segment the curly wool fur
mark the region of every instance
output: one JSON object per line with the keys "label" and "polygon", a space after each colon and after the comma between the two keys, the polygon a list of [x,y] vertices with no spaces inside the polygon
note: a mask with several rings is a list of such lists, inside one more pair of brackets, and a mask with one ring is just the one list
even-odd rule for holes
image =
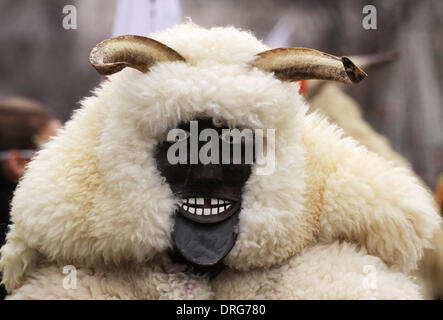
{"label": "curly wool fur", "polygon": [[[14,298],[222,298],[238,279],[258,272],[269,273],[269,281],[275,284],[268,298],[419,298],[416,287],[403,275],[415,267],[439,219],[429,193],[405,170],[395,167],[348,138],[343,138],[340,130],[316,113],[307,115],[307,107],[296,85],[279,81],[272,75],[248,66],[256,53],[268,49],[250,34],[233,28],[215,28],[207,30],[190,23],[151,36],[180,53],[188,62],[159,63],[146,74],[128,68],[110,77],[110,82],[103,82],[92,97],[84,100],[81,107],[63,129],[31,163],[14,196],[11,213],[13,222],[0,262],[6,286]],[[258,175],[255,167],[245,188],[240,216],[238,241],[224,261],[228,268],[219,277],[227,280],[210,282],[205,278],[196,278],[186,271],[174,277],[176,267],[157,261],[171,245],[172,217],[178,202],[156,167],[153,157],[156,145],[165,139],[167,132],[179,124],[200,117],[212,117],[215,121],[224,120],[230,127],[271,128],[276,130],[276,170],[269,176]],[[382,274],[375,293],[361,292],[361,276],[347,277],[353,273],[361,274],[364,263],[373,263]],[[79,269],[79,291],[68,293],[62,286],[61,266],[71,264]],[[314,266],[309,276],[316,285],[296,292],[292,291],[304,271],[303,263]],[[236,286],[230,297],[263,297],[259,288],[245,285]],[[327,270],[333,290],[328,295],[323,279]],[[350,262],[343,262],[340,257],[344,253]],[[159,286],[166,288],[162,294],[156,291]],[[153,277],[152,270],[162,275]],[[188,282],[193,289],[190,295]]]}
{"label": "curly wool fur", "polygon": [[[369,124],[364,120],[359,106],[356,101],[342,91],[338,85],[334,83],[321,83],[320,88],[315,88],[316,80],[309,86],[314,88],[314,94],[308,97],[311,110],[317,110],[328,117],[331,122],[336,124],[343,129],[345,135],[352,137],[370,150],[393,162],[410,170],[412,175],[415,175],[410,164],[399,154],[391,147],[387,139],[373,130]],[[432,248],[425,250],[423,258],[420,263],[420,267],[416,272],[418,282],[424,287],[425,297],[430,299],[443,297],[443,283],[442,279],[443,275],[443,226],[440,226],[435,232],[431,242]],[[437,204],[442,203],[440,202],[436,196]],[[425,182],[421,183],[425,186]],[[416,175],[419,180],[421,179]]]}
{"label": "curly wool fur", "polygon": [[354,138],[371,151],[377,153],[387,159],[409,168],[412,166],[405,159],[392,148],[387,138],[375,131],[364,119],[360,107],[355,100],[342,91],[338,84],[330,82],[322,85],[312,97],[308,97],[309,103],[312,111],[317,110],[328,117],[331,122],[336,124],[343,129],[345,135]]}

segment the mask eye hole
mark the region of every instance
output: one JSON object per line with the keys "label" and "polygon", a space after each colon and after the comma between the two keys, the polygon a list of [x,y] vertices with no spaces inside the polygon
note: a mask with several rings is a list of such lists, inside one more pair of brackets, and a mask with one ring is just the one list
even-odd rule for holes
{"label": "mask eye hole", "polygon": [[230,131],[225,131],[220,134],[220,136],[219,136],[222,141],[229,144],[234,144],[234,138],[231,133]]}
{"label": "mask eye hole", "polygon": [[248,133],[244,134],[239,132],[240,131],[229,131],[229,130],[221,133],[219,137],[223,142],[228,143],[233,145],[236,144],[246,144],[253,143],[254,139],[253,135]]}
{"label": "mask eye hole", "polygon": [[189,139],[190,135],[190,132],[186,130],[183,129],[179,131],[175,137],[173,143],[182,142],[183,142]]}

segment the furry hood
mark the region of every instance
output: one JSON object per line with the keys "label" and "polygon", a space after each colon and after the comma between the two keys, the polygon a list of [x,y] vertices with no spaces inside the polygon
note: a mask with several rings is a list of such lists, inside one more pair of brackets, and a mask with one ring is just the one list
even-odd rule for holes
{"label": "furry hood", "polygon": [[[82,106],[64,128],[31,163],[15,194],[12,205],[12,225],[2,252],[1,265],[8,290],[19,286],[22,276],[41,260],[63,262],[79,266],[94,266],[118,267],[128,263],[143,264],[171,247],[172,219],[177,203],[168,185],[158,172],[153,156],[156,145],[165,139],[168,131],[182,122],[205,116],[226,121],[230,127],[275,128],[276,168],[271,175],[257,175],[254,167],[243,194],[238,240],[224,262],[234,269],[267,268],[282,262],[306,247],[319,241],[349,240],[368,247],[369,252],[400,268],[410,269],[417,261],[438,220],[430,196],[411,176],[358,146],[352,139],[342,139],[340,130],[329,124],[317,114],[306,115],[307,107],[304,100],[298,93],[298,85],[276,79],[273,74],[249,67],[254,55],[268,48],[250,34],[233,28],[215,28],[208,30],[189,23],[150,36],[180,53],[187,61],[158,63],[146,74],[127,68],[103,81],[92,97],[83,100]],[[363,184],[356,189],[329,178],[350,166],[358,171],[358,159],[365,159],[374,166],[372,174],[366,171]],[[364,195],[362,202],[342,206],[333,199],[343,197],[341,192],[350,199]],[[398,191],[371,190],[371,182],[388,189],[394,184]],[[367,206],[365,210],[358,209],[358,205]]]}

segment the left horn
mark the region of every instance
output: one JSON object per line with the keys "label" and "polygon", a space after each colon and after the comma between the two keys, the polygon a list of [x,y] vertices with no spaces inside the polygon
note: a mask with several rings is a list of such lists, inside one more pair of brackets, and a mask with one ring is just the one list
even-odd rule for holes
{"label": "left horn", "polygon": [[253,66],[268,72],[273,72],[277,78],[283,81],[290,81],[314,79],[321,79],[342,82],[348,84],[355,84],[362,80],[367,76],[365,72],[358,67],[347,57],[338,57],[321,52],[313,49],[292,47],[294,48],[280,48],[269,50],[259,53],[257,58],[252,64]]}
{"label": "left horn", "polygon": [[109,75],[120,71],[126,67],[131,67],[145,73],[157,62],[176,61],[186,61],[181,55],[171,48],[155,40],[146,37],[131,35],[126,35],[105,40],[96,45],[90,53],[90,62],[99,73],[103,75]]}

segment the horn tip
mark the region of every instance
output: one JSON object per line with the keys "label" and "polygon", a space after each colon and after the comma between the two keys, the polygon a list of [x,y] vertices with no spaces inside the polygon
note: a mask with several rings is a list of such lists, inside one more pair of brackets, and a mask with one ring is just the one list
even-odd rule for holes
{"label": "horn tip", "polygon": [[104,76],[111,75],[120,71],[126,67],[127,67],[127,64],[123,62],[118,63],[100,64],[97,63],[93,61],[90,61],[92,66],[94,67],[99,74]]}
{"label": "horn tip", "polygon": [[354,84],[358,83],[367,77],[367,74],[360,68],[353,63],[350,59],[346,57],[342,57],[341,59],[347,75],[348,75],[350,82],[350,84]]}
{"label": "horn tip", "polygon": [[103,41],[95,46],[90,53],[89,58],[90,63],[96,70],[99,74],[105,76],[113,74],[118,72],[128,66],[128,63],[122,61],[116,62],[106,62],[109,60],[103,44],[107,42],[109,39]]}

